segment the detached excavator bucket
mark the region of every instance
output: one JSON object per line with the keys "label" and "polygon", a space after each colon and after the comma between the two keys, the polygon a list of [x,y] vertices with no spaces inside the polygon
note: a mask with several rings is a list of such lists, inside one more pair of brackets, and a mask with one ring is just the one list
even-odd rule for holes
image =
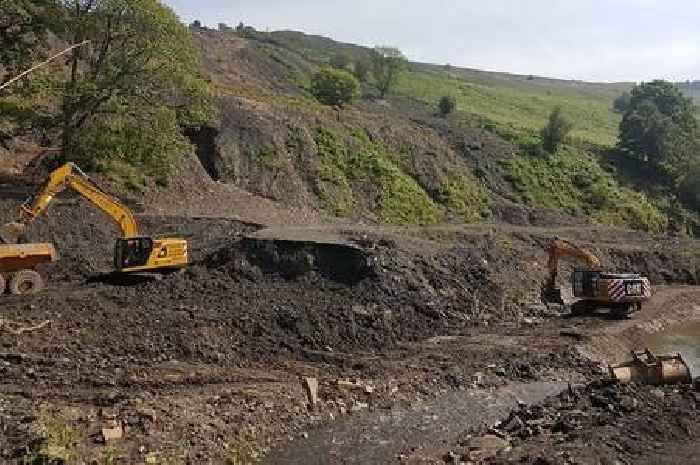
{"label": "detached excavator bucket", "polygon": [[692,381],[690,369],[683,359],[680,354],[670,355],[656,355],[647,349],[642,352],[632,352],[632,360],[618,365],[610,366],[610,372],[612,377],[623,384],[630,383],[637,383],[655,385],[660,385],[689,383]]}
{"label": "detached excavator bucket", "polygon": [[8,223],[0,227],[0,242],[7,244],[17,244],[25,233],[26,228],[24,224],[18,223]]}

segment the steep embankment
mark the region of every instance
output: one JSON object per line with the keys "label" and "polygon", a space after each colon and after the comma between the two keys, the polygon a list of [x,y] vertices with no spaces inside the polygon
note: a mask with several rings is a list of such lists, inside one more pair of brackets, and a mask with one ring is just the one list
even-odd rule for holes
{"label": "steep embankment", "polygon": [[[369,50],[295,32],[255,33],[247,38],[208,30],[194,30],[203,52],[204,67],[217,90],[220,113],[219,126],[188,131],[205,172],[214,180],[307,213],[306,217],[327,222],[329,217],[374,223],[423,225],[450,222],[504,221],[519,224],[575,224],[594,222],[659,232],[667,227],[667,216],[661,208],[611,170],[603,152],[613,144],[618,116],[609,109],[614,95],[626,86],[588,84],[476,72],[469,70],[414,64],[402,80],[397,94],[384,101],[374,99],[372,86],[365,86],[365,99],[339,112],[319,104],[306,92],[311,75],[335,53],[344,52],[357,61],[366,58]],[[554,156],[530,155],[538,131],[551,107],[568,103],[578,124],[573,143]],[[447,118],[437,117],[432,105],[441,94],[457,94],[461,111]]]}

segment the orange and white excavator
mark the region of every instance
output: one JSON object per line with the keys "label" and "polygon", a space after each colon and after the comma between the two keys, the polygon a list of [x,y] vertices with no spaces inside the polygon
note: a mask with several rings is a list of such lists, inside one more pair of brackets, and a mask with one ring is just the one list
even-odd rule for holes
{"label": "orange and white excavator", "polygon": [[550,302],[564,303],[560,289],[557,284],[559,260],[564,259],[571,259],[585,263],[586,268],[576,268],[571,277],[573,294],[578,300],[572,306],[572,312],[576,314],[584,314],[600,308],[607,308],[614,316],[625,317],[636,311],[641,310],[642,304],[651,298],[652,289],[649,279],[635,273],[610,273],[602,270],[600,260],[592,253],[567,241],[555,237],[547,244],[549,276],[543,288],[543,299]]}

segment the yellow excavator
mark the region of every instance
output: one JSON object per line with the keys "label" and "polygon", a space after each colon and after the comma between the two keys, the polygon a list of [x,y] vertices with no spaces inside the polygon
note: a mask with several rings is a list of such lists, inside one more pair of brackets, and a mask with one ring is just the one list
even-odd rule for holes
{"label": "yellow excavator", "polygon": [[135,218],[131,210],[116,199],[99,188],[74,163],[67,163],[52,172],[40,190],[21,207],[19,222],[7,224],[2,229],[6,243],[8,236],[19,237],[25,230],[27,225],[45,211],[55,196],[69,187],[112,218],[121,229],[122,236],[116,240],[114,263],[116,271],[123,273],[148,272],[178,269],[186,266],[188,262],[188,246],[186,240],[178,238],[154,238],[141,235]]}
{"label": "yellow excavator", "polygon": [[614,273],[602,271],[600,260],[592,253],[567,241],[555,237],[547,244],[549,276],[543,288],[543,300],[550,302],[564,304],[561,291],[557,284],[558,268],[560,259],[571,259],[584,262],[587,268],[578,268],[571,274],[571,280],[573,295],[579,300],[572,304],[572,314],[585,314],[600,308],[608,308],[615,317],[625,317],[636,311],[641,310],[642,304],[650,299],[652,290],[649,279],[635,273]]}

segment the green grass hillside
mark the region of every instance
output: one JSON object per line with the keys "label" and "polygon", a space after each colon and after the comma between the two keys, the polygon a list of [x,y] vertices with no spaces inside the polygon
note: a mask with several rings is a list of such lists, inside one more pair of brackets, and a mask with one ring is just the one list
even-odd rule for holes
{"label": "green grass hillside", "polygon": [[609,147],[616,144],[620,115],[612,111],[613,100],[621,93],[626,86],[617,84],[611,85],[593,85],[575,82],[565,83],[561,81],[516,76],[506,77],[464,72],[446,67],[412,66],[411,71],[401,80],[398,93],[418,99],[433,106],[444,94],[456,97],[459,110],[464,113],[479,118],[495,126],[494,129],[505,135],[531,134],[543,127],[551,110],[558,106],[562,107],[575,123],[572,139],[592,144]]}
{"label": "green grass hillside", "polygon": [[[616,144],[621,115],[613,110],[613,100],[633,86],[629,83],[591,83],[526,76],[420,63],[410,63],[408,71],[404,74],[389,100],[401,99],[415,102],[432,112],[437,111],[437,101],[444,96],[454,96],[457,102],[457,113],[449,121],[476,125],[514,144],[518,153],[513,159],[498,161],[504,183],[509,183],[518,202],[537,208],[543,208],[577,216],[585,216],[596,222],[654,231],[663,231],[668,223],[667,200],[659,199],[635,185],[630,177],[614,171],[606,158]],[[299,59],[320,65],[327,63],[338,53],[345,54],[352,63],[368,58],[370,49],[335,42],[326,38],[285,31],[259,34],[258,39],[276,59],[287,63],[297,82],[303,83],[306,77],[295,64]],[[550,111],[560,106],[575,125],[568,142],[558,154],[549,156],[533,155],[533,147],[539,144],[539,131],[546,124]],[[373,94],[371,83],[365,91]],[[453,201],[459,196],[453,193]]]}
{"label": "green grass hillside", "polygon": [[[411,63],[410,69],[401,80],[396,93],[434,105],[444,95],[456,96],[460,111],[489,123],[497,130],[505,134],[528,134],[539,129],[543,126],[550,111],[557,106],[563,107],[576,124],[572,139],[609,148],[616,143],[620,115],[611,109],[615,98],[632,87],[632,83],[590,83],[467,69],[447,65],[443,66],[420,63]],[[339,43],[327,38],[290,31],[281,31],[270,33],[259,33],[258,38],[298,53],[306,59],[320,63],[326,63],[337,53],[346,54],[352,62],[369,57],[369,49],[349,44]]]}

